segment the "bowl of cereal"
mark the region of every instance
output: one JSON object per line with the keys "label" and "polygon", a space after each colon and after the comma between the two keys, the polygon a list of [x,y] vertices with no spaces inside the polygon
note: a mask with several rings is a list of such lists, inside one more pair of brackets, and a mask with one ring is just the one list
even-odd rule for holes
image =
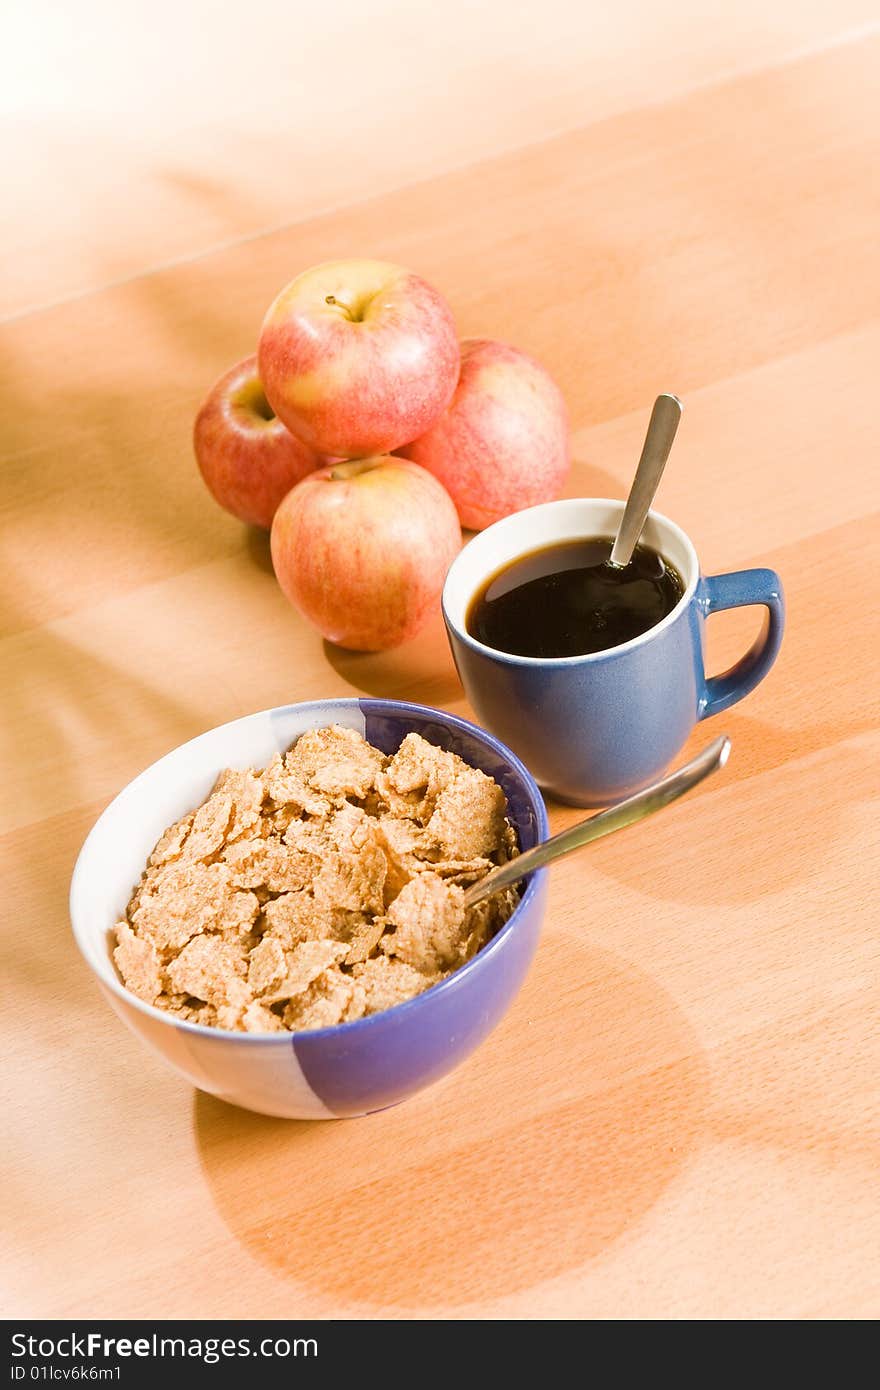
{"label": "bowl of cereal", "polygon": [[488,732],[439,710],[398,701],[341,699],[299,703],[246,716],[201,735],[159,759],[118,794],[93,827],[78,857],[71,885],[70,910],[74,936],[104,995],[123,1021],[193,1085],[237,1105],[268,1115],[300,1119],[358,1116],[399,1102],[448,1073],[471,1053],[499,1021],[520,987],[537,946],[546,900],[546,870],[464,911],[464,890],[496,866],[548,837],[546,812],[539,788],[518,758]]}

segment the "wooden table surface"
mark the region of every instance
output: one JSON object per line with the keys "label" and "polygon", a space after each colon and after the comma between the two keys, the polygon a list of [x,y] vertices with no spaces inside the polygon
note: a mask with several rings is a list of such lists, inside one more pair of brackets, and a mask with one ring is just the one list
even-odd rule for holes
{"label": "wooden table surface", "polygon": [[[880,1060],[876,818],[880,652],[875,623],[880,526],[876,411],[880,294],[877,260],[880,36],[868,33],[588,123],[578,130],[324,214],[190,255],[160,270],[130,268],[95,285],[75,268],[42,291],[32,275],[3,330],[2,689],[3,1073],[7,1164],[2,1190],[4,1316],[860,1317],[880,1314]],[[333,651],[287,606],[271,574],[266,540],[215,509],[199,483],[190,454],[190,422],[204,391],[224,366],[251,350],[263,309],[283,282],[313,261],[352,253],[408,263],[448,293],[463,334],[500,336],[536,354],[561,382],[574,422],[570,494],[624,495],[655,393],[676,390],[687,409],[658,504],[693,536],[707,572],[769,563],[782,573],[790,609],[781,658],[747,702],[696,731],[687,751],[724,729],[734,741],[728,769],[685,803],[555,869],[546,928],[530,977],[502,1026],[455,1075],[403,1106],[359,1121],[313,1124],[259,1118],[193,1091],[128,1034],[103,1002],[71,940],[65,901],[73,859],[95,816],[127,780],[173,745],[236,715],[291,700],[361,693],[409,698],[468,714],[438,620],[414,643],[386,656]],[[710,664],[717,670],[741,652],[758,624],[754,610],[711,619]],[[551,805],[554,830],[578,814]]]}

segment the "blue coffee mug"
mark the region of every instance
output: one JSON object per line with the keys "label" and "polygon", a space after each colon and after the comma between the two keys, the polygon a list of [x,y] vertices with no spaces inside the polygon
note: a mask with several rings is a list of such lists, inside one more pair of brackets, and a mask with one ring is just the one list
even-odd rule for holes
{"label": "blue coffee mug", "polygon": [[[698,721],[730,707],[751,691],[766,675],[778,654],[784,626],[784,600],[780,577],[771,569],[751,569],[704,578],[692,542],[678,526],[655,511],[649,514],[641,540],[662,554],[679,572],[686,588],[676,607],[658,624],[633,640],[600,652],[565,658],[522,657],[497,650],[477,640],[466,630],[470,601],[493,574],[531,550],[586,537],[615,535],[625,504],[607,499],[574,499],[553,502],[514,513],[472,538],[449,569],[443,592],[443,613],[456,666],[468,698],[480,721],[515,751],[549,795],[578,806],[608,805],[650,783],[674,759]],[[704,667],[704,625],[711,612],[754,604],[767,608],[763,630],[747,654],[723,675],[707,677]]]}

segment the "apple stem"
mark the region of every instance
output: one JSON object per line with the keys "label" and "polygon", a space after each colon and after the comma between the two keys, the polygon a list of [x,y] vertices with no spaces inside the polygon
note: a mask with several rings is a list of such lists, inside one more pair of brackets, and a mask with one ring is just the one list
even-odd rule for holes
{"label": "apple stem", "polygon": [[350,320],[352,319],[352,314],[349,306],[338,300],[334,294],[328,294],[325,298],[325,302],[329,305],[337,306],[345,313]]}
{"label": "apple stem", "polygon": [[341,461],[331,467],[330,476],[332,480],[348,480],[381,466],[383,459],[376,457],[368,457],[359,459]]}

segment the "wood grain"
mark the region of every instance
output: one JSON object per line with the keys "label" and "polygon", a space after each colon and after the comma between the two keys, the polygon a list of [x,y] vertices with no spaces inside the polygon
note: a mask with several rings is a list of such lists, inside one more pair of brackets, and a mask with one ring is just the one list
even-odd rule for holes
{"label": "wood grain", "polygon": [[[868,35],[769,71],[750,73],[529,147],[19,318],[3,329],[2,688],[3,1063],[9,1158],[2,1195],[4,1315],[862,1318],[880,1313],[880,1129],[876,873],[880,646],[874,626],[880,514],[875,399],[880,327],[876,229],[879,38]],[[448,291],[462,329],[512,339],[545,361],[563,385],[574,422],[571,494],[621,495],[628,483],[654,393],[675,389],[687,408],[658,504],[690,531],[708,572],[772,563],[787,585],[789,624],[779,664],[750,699],[692,736],[691,751],[724,727],[734,742],[726,773],[660,819],[557,866],[543,943],[526,985],[502,1026],[456,1075],[400,1108],[359,1121],[317,1126],[252,1117],[190,1090],[128,1035],[102,1002],[73,946],[65,910],[70,868],[93,819],[122,784],[163,751],[213,724],[278,702],[354,692],[409,697],[467,712],[439,623],[399,652],[368,657],[329,649],[286,605],[272,577],[266,542],[212,507],[191,464],[189,433],[195,406],[219,369],[251,349],[264,304],[297,267],[355,248],[407,262]],[[710,660],[719,669],[750,639],[754,614],[712,618]],[[579,814],[551,806],[554,829]]]}
{"label": "wood grain", "polygon": [[569,0],[445,0],[442,9],[400,0],[328,0],[320,6],[251,0],[240,16],[219,16],[210,0],[79,0],[74,12],[47,0],[15,0],[5,8],[0,99],[0,169],[4,206],[4,260],[0,268],[0,317],[20,314],[234,241],[251,242],[263,232],[476,162],[623,111],[661,101],[722,75],[787,60],[794,52],[828,44],[878,19],[875,0],[802,0],[768,9],[763,0],[740,0],[722,19],[698,0],[660,6],[647,0],[618,0],[614,6],[579,5]]}

